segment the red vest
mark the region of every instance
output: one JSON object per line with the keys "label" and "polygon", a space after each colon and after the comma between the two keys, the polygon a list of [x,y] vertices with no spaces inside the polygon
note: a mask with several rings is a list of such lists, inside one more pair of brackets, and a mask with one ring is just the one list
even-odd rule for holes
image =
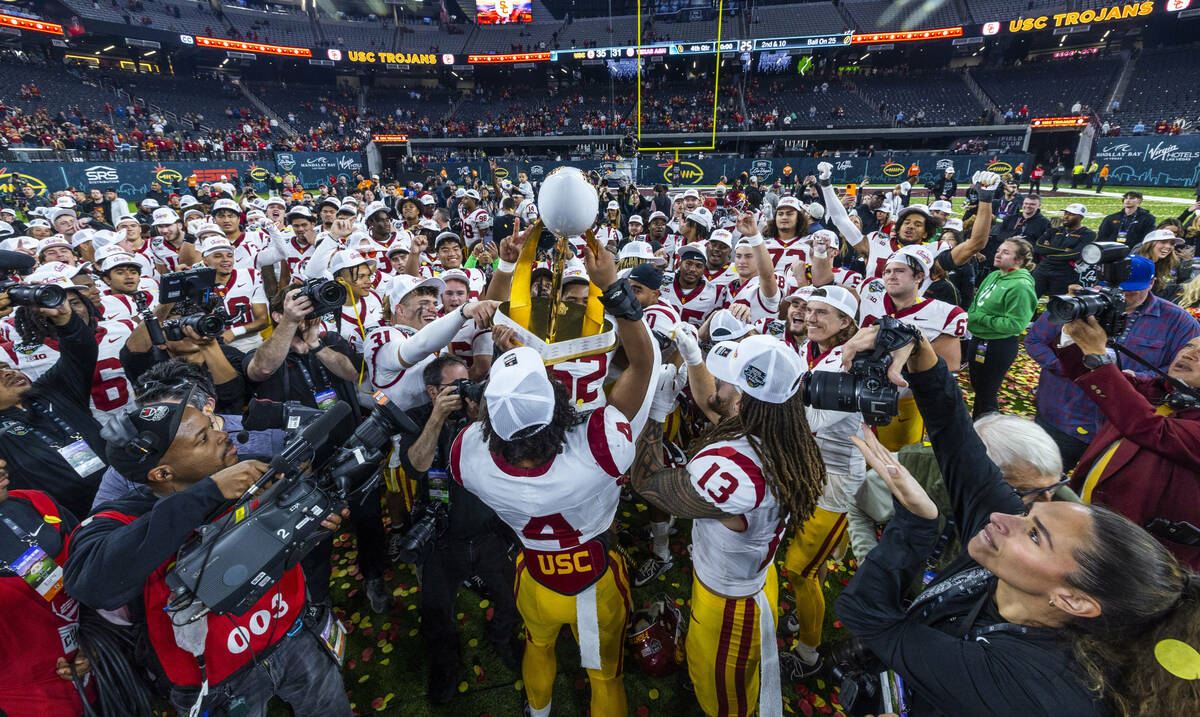
{"label": "red vest", "polygon": [[[80,604],[61,590],[52,601],[47,601],[19,577],[2,577],[0,581],[0,615],[6,616],[0,624],[0,700],[0,709],[11,717],[76,717],[83,713],[83,705],[73,683],[59,678],[55,672],[58,657],[73,661],[76,650]],[[59,514],[55,502],[40,491],[14,490],[8,496],[28,501],[42,515],[57,518]],[[65,547],[53,558],[60,566],[65,563],[67,554]],[[53,523],[54,529],[61,533],[61,524]]]}
{"label": "red vest", "polygon": [[[199,686],[206,675],[209,685],[216,685],[248,663],[265,649],[282,639],[301,616],[305,600],[305,585],[302,571],[299,565],[286,572],[279,582],[242,615],[206,615],[208,634],[205,643],[205,676],[201,674],[195,656],[176,645],[170,614],[164,610],[170,599],[170,590],[165,582],[165,574],[174,563],[173,559],[165,562],[147,578],[143,595],[149,638],[170,682],[179,686]],[[116,520],[126,524],[133,522],[137,517],[109,511],[103,511],[93,516]]]}

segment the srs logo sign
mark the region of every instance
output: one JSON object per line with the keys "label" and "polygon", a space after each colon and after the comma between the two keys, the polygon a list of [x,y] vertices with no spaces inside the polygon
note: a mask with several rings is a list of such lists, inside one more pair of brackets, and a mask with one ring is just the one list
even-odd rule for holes
{"label": "srs logo sign", "polygon": [[111,183],[119,181],[118,171],[115,168],[106,166],[93,166],[84,170],[85,179],[91,184],[100,184]]}

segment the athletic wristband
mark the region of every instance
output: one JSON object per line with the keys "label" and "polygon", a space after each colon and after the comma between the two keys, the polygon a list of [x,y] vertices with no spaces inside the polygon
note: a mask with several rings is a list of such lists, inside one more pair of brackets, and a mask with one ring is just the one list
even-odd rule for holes
{"label": "athletic wristband", "polygon": [[234,327],[231,331],[232,335],[236,338],[244,335],[247,333],[247,329],[243,326]]}
{"label": "athletic wristband", "polygon": [[512,262],[500,259],[495,270],[502,273],[511,273],[515,272],[516,266],[516,262]]}
{"label": "athletic wristband", "polygon": [[761,234],[756,232],[756,234],[751,236],[743,237],[745,243],[752,248],[761,245],[764,241],[764,240]]}

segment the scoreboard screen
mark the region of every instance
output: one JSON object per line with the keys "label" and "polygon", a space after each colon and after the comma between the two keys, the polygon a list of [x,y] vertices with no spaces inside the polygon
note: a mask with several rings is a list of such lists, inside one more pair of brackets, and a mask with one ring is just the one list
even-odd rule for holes
{"label": "scoreboard screen", "polygon": [[531,0],[476,0],[477,24],[494,24],[527,23],[532,21]]}

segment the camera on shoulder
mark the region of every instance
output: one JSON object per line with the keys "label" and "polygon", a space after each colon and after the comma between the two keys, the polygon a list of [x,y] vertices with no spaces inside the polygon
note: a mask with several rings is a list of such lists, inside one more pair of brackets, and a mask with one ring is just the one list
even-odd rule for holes
{"label": "camera on shoulder", "polygon": [[[1101,287],[1077,289],[1074,295],[1059,295],[1050,297],[1047,306],[1048,320],[1055,324],[1063,324],[1093,316],[1109,337],[1119,336],[1124,331],[1126,323],[1124,294],[1119,285],[1130,278],[1133,263],[1129,257],[1130,247],[1116,242],[1092,242],[1081,249],[1081,259],[1098,272],[1105,285]],[[1091,283],[1098,277],[1090,270],[1081,275],[1081,281]]]}

